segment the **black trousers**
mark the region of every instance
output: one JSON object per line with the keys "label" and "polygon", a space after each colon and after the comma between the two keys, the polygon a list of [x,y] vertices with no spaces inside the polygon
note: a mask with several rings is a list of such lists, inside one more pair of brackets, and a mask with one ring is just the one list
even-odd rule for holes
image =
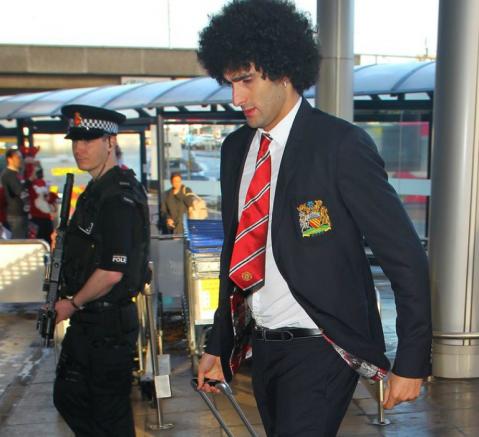
{"label": "black trousers", "polygon": [[27,216],[17,216],[7,215],[7,223],[10,230],[12,234],[11,237],[13,239],[26,239],[28,236],[28,220]]}
{"label": "black trousers", "polygon": [[332,437],[336,435],[349,404],[357,384],[358,376],[342,359],[332,347],[321,336],[287,341],[275,341],[253,340],[253,388],[259,411],[268,437]]}
{"label": "black trousers", "polygon": [[[130,399],[133,362],[138,331],[138,322],[135,305],[130,305],[127,311],[131,313],[121,318],[118,311],[93,315],[77,313],[72,319],[62,345],[62,349],[57,368],[57,375],[54,386],[54,402],[55,406],[77,437],[135,437],[135,431]],[[82,320],[74,319],[81,316]]]}

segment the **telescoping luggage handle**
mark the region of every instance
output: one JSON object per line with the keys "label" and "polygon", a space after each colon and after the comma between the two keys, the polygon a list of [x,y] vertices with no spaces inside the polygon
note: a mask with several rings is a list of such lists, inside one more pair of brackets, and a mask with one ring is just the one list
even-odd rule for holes
{"label": "telescoping luggage handle", "polygon": [[[227,397],[249,432],[252,437],[258,437],[258,435],[248,420],[235,398],[230,387],[226,382],[211,380],[207,383],[216,387]],[[218,410],[206,393],[197,389],[198,381],[196,377],[191,380],[191,385],[195,391],[197,391],[203,399],[228,437],[234,437],[224,421]]]}

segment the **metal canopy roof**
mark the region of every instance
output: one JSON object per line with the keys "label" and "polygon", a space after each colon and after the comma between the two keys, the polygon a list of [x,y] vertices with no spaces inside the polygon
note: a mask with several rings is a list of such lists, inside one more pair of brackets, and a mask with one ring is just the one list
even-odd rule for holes
{"label": "metal canopy roof", "polygon": [[[231,88],[226,85],[220,86],[215,80],[205,77],[199,78],[87,88],[67,89],[9,96],[0,96],[0,119],[16,119],[60,115],[60,108],[67,104],[86,104],[118,110],[147,108],[184,107],[195,105],[231,105]],[[415,93],[432,93],[434,88],[435,62],[417,62],[401,64],[380,64],[354,67],[354,96],[373,96]],[[314,98],[314,86],[305,92],[305,97]]]}
{"label": "metal canopy roof", "polygon": [[354,76],[354,92],[355,96],[366,95],[397,94],[419,93],[423,92],[428,93],[433,92],[435,79],[435,62],[415,62],[417,63],[393,64],[379,64],[355,67]]}

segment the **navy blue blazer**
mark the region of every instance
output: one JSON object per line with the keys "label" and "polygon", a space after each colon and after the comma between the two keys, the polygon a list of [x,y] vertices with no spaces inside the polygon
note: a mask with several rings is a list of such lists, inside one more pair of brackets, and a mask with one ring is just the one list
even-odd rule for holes
{"label": "navy blue blazer", "polygon": [[[393,371],[402,377],[423,377],[430,374],[430,357],[432,336],[429,281],[427,257],[413,226],[397,194],[388,182],[383,163],[371,138],[361,128],[313,108],[304,98],[295,119],[286,145],[279,172],[271,222],[272,248],[276,264],[295,298],[319,327],[340,346],[349,352],[382,368],[389,369],[390,363],[384,354],[385,346],[370,267],[364,252],[362,237],[365,236],[380,265],[390,280],[394,291],[397,311],[397,333],[399,341]],[[206,349],[208,353],[221,356],[222,365],[227,381],[232,377],[228,363],[232,347],[232,329],[229,299],[233,286],[228,271],[238,220],[238,196],[243,167],[250,144],[256,130],[244,125],[224,140],[221,155],[222,214],[225,238],[221,258],[219,305]],[[317,232],[304,221],[304,212],[322,206],[322,231]],[[312,229],[313,235],[307,236]]]}

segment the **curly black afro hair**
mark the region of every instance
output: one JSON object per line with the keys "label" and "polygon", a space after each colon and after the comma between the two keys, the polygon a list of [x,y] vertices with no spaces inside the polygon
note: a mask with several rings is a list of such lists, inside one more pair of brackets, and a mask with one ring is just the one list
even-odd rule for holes
{"label": "curly black afro hair", "polygon": [[225,72],[246,69],[252,64],[272,81],[287,77],[299,94],[315,83],[319,74],[320,57],[317,36],[308,17],[296,10],[294,4],[286,0],[234,0],[222,9],[220,13],[212,16],[210,24],[201,31],[199,39],[198,59],[211,76],[221,84],[225,82],[223,76]]}

